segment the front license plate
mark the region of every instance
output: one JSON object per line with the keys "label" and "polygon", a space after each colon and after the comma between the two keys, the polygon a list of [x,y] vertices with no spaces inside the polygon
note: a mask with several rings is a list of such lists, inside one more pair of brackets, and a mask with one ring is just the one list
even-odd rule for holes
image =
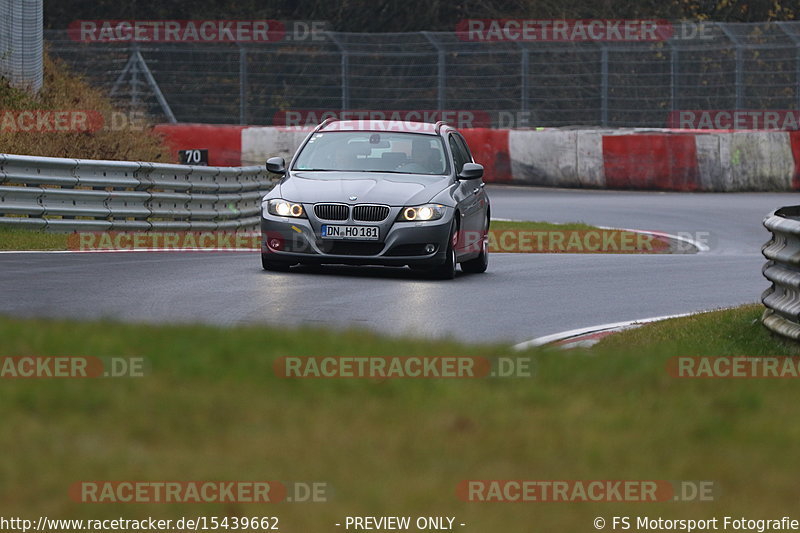
{"label": "front license plate", "polygon": [[331,225],[322,225],[321,232],[321,237],[325,239],[342,239],[365,240],[379,240],[379,226]]}

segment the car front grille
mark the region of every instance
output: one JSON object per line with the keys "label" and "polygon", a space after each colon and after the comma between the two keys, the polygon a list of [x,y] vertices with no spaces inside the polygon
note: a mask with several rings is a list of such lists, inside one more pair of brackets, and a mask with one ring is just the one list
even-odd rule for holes
{"label": "car front grille", "polygon": [[384,243],[376,242],[335,241],[337,242],[326,242],[320,245],[320,249],[326,254],[335,255],[346,255],[373,256],[378,254],[384,249]]}
{"label": "car front grille", "polygon": [[358,205],[353,208],[353,219],[359,221],[370,221],[377,222],[385,220],[389,214],[390,209],[388,206],[376,205]]}
{"label": "car front grille", "polygon": [[349,213],[349,206],[342,204],[316,204],[314,207],[314,213],[319,219],[328,220],[347,220]]}

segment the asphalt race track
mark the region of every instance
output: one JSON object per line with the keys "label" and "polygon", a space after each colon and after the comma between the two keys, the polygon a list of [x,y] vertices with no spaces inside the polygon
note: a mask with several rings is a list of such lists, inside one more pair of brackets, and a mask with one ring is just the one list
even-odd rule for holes
{"label": "asphalt race track", "polygon": [[226,325],[259,323],[368,328],[394,335],[452,337],[469,342],[490,341],[518,342],[559,331],[605,323],[710,309],[757,301],[768,282],[762,277],[760,247],[770,236],[760,223],[769,210],[796,203],[793,193],[698,194],[566,190],[492,186],[490,190],[493,217],[558,222],[582,221],[598,225],[687,233],[708,232],[710,251],[696,255],[493,254],[486,275],[460,275],[452,282],[428,281],[406,269],[331,266],[295,268],[288,274],[262,271],[258,253],[0,253],[0,313],[18,317],[108,318],[140,322],[201,322]]}

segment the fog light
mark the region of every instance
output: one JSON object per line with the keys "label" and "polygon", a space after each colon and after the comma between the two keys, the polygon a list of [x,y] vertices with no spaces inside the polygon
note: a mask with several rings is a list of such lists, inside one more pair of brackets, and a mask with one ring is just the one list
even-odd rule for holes
{"label": "fog light", "polygon": [[436,248],[434,244],[427,244],[425,247],[425,252],[428,254],[430,254],[434,252]]}
{"label": "fog light", "polygon": [[277,250],[281,248],[281,242],[278,238],[273,238],[268,240],[268,246],[273,249]]}

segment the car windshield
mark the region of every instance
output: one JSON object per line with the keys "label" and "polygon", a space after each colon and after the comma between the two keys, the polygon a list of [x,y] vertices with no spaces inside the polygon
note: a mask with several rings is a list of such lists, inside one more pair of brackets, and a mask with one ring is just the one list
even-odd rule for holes
{"label": "car windshield", "polygon": [[433,135],[409,133],[357,132],[321,132],[314,134],[298,156],[293,169],[309,171],[338,171],[381,172],[428,175],[447,175],[449,167],[441,138]]}

